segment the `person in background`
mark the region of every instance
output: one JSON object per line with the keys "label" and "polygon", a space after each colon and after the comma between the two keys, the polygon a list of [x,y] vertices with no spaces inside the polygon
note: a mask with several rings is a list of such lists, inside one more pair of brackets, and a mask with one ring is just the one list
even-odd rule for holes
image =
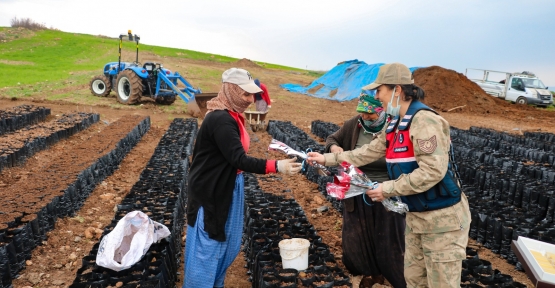
{"label": "person in background", "polygon": [[415,85],[410,70],[404,65],[397,62],[381,66],[376,81],[362,89],[367,90],[376,90],[375,98],[383,103],[387,113],[394,117],[383,133],[370,143],[352,151],[322,154],[314,152],[309,153],[308,163],[316,162],[328,166],[333,166],[345,161],[357,166],[362,166],[375,161],[385,156],[390,180],[382,182],[374,189],[365,192],[375,202],[382,202],[386,197],[401,196],[402,201],[408,205],[409,210],[406,214],[404,276],[408,287],[460,287],[462,262],[466,257],[466,249],[470,224],[470,214],[468,201],[461,189],[450,159],[450,127],[448,122],[434,111],[420,101],[425,97],[425,92],[419,87]]}
{"label": "person in background", "polygon": [[[371,202],[364,194],[344,200],[342,235],[343,263],[352,275],[358,275],[352,279],[353,284],[360,283],[359,287],[371,287],[376,283],[383,284],[384,276],[395,288],[406,287],[403,271],[405,216],[398,213],[389,212],[379,203],[369,205],[364,202]],[[363,92],[360,96],[356,110],[359,114],[346,121],[340,129],[326,139],[325,152],[339,153],[344,151],[353,150],[371,142],[381,134],[388,121],[388,117],[379,101]],[[378,160],[367,165],[359,167],[371,180],[381,182],[389,180],[385,158],[383,157]]]}
{"label": "person in background", "polygon": [[271,109],[271,102],[269,94],[266,85],[260,82],[259,79],[255,79],[254,81],[257,86],[263,91],[256,93],[255,94],[255,101],[256,111],[261,112],[267,112],[270,107]]}
{"label": "person in background", "polygon": [[241,113],[254,101],[254,94],[262,91],[254,82],[249,72],[243,69],[232,68],[223,72],[222,79],[223,83],[217,97],[207,102],[208,112],[198,132],[188,179],[187,230],[183,288],[223,287],[227,270],[240,251],[244,211],[244,184],[243,171],[261,174],[272,173],[295,174],[301,170],[301,163],[295,163],[296,159],[276,160],[257,159],[247,155],[250,139],[245,126],[245,120]]}

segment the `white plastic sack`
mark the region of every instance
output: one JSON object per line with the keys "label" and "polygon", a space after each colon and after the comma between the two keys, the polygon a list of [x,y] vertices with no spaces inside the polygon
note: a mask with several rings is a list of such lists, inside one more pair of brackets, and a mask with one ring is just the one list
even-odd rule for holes
{"label": "white plastic sack", "polygon": [[117,271],[127,269],[136,263],[145,255],[152,243],[158,242],[162,239],[169,236],[171,233],[167,227],[162,224],[151,220],[145,213],[138,211],[132,211],[127,214],[119,221],[114,229],[103,238],[100,244],[97,255],[96,260],[97,265]]}

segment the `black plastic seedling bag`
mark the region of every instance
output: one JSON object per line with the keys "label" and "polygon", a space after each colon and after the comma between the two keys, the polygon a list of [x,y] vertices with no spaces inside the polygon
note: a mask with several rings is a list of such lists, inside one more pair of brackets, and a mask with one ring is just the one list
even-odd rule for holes
{"label": "black plastic seedling bag", "polygon": [[7,249],[7,245],[5,245],[0,247],[0,284],[2,284],[6,286],[11,282],[12,277],[10,275],[10,266],[9,257]]}
{"label": "black plastic seedling bag", "polygon": [[523,181],[523,180],[520,176],[519,178],[516,186],[515,195],[513,200],[513,204],[517,207],[522,207],[522,202],[523,192],[525,184]]}
{"label": "black plastic seedling bag", "polygon": [[480,213],[479,215],[478,213],[479,218],[477,236],[476,238],[477,242],[484,244],[485,244],[486,237],[487,233],[487,222],[488,216],[485,214]]}

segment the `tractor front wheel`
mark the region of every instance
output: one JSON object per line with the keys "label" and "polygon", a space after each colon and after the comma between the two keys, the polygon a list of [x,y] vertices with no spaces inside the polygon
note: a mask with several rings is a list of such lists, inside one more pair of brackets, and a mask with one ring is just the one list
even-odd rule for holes
{"label": "tractor front wheel", "polygon": [[138,103],[143,93],[143,86],[139,77],[131,70],[125,70],[120,72],[117,78],[116,85],[116,89],[117,99],[119,103],[130,105]]}
{"label": "tractor front wheel", "polygon": [[174,103],[176,99],[176,96],[168,96],[166,97],[157,97],[155,100],[157,104],[164,105],[170,105]]}
{"label": "tractor front wheel", "polygon": [[102,75],[99,75],[99,76],[92,77],[94,78],[90,81],[90,90],[91,92],[94,96],[105,97],[109,95],[111,91],[111,84],[109,80],[106,76]]}

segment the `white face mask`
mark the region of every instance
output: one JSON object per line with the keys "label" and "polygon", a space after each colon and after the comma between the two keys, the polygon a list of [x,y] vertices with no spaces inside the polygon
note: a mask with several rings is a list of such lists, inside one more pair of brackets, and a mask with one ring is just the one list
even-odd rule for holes
{"label": "white face mask", "polygon": [[395,117],[399,116],[400,112],[400,103],[399,105],[400,99],[400,94],[397,99],[396,107],[393,107],[393,100],[395,96],[395,91],[396,87],[394,87],[391,99],[390,100],[388,103],[386,110],[386,113],[394,117]]}

